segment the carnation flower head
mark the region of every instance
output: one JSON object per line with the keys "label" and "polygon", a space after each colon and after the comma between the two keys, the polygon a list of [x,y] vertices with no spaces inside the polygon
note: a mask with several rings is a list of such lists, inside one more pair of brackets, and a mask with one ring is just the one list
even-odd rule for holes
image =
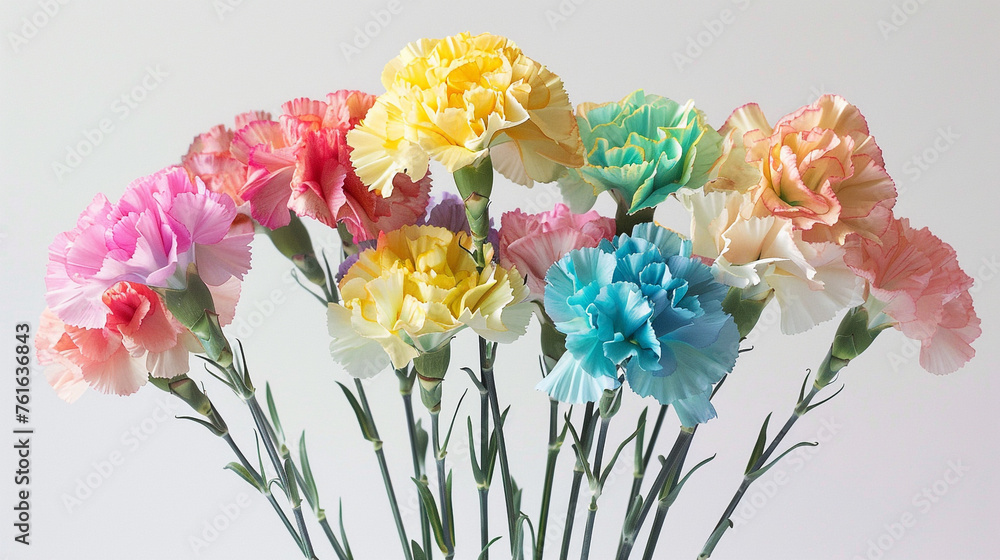
{"label": "carnation flower head", "polygon": [[772,127],[757,104],[748,104],[734,111],[720,131],[724,135],[742,140],[742,146],[727,153],[725,158],[742,159],[756,168],[756,173],[741,173],[707,185],[709,190],[733,189],[750,194],[754,202],[754,216],[774,215],[791,219],[795,228],[802,230],[803,239],[812,242],[832,242],[842,245],[851,232],[876,240],[888,226],[896,196],[894,184],[885,169],[881,151],[870,133],[866,120],[857,108],[838,96],[825,94],[818,101],[783,117]]}
{"label": "carnation flower head", "polygon": [[584,103],[577,108],[577,119],[586,152],[587,164],[577,169],[568,169],[559,181],[564,196],[574,210],[580,212],[591,209],[599,193],[609,190],[621,208],[630,213],[654,207],[680,188],[698,188],[706,182],[709,170],[721,153],[721,136],[706,123],[703,113],[694,107],[693,100],[684,104],[639,90],[627,96],[619,102],[600,104]]}
{"label": "carnation flower head", "polygon": [[829,242],[810,243],[803,240],[802,231],[794,228],[791,219],[775,215],[757,216],[753,214],[753,199],[749,194],[736,191],[706,191],[700,189],[681,191],[676,195],[691,215],[691,231],[694,254],[710,261],[717,280],[740,291],[740,298],[766,302],[773,296],[781,311],[780,327],[784,334],[797,334],[833,318],[843,309],[861,304],[863,284],[844,262],[844,248]]}
{"label": "carnation flower head", "polygon": [[313,218],[330,227],[343,223],[356,241],[372,240],[379,232],[414,223],[426,210],[431,177],[425,173],[412,181],[406,176],[395,177],[396,195],[385,198],[371,193],[358,177],[351,164],[346,135],[363,117],[375,101],[375,96],[356,91],[343,90],[328,94],[326,101],[301,98],[284,103],[279,121],[263,120],[251,122],[234,134],[232,154],[248,167],[247,181],[239,193],[249,202],[253,218],[271,230],[289,224],[289,209],[300,216]]}
{"label": "carnation flower head", "polygon": [[389,197],[394,191],[396,174],[405,174],[415,181],[424,176],[431,158],[441,162],[450,173],[480,162],[490,155],[495,168],[512,181],[529,186],[533,181],[548,182],[555,180],[563,167],[577,167],[583,163],[581,143],[569,100],[559,77],[525,55],[512,41],[497,35],[463,33],[441,39],[424,39],[407,45],[384,69],[381,82],[387,91],[379,97],[360,125],[348,134],[348,143],[355,149],[350,156],[362,181],[376,192]]}
{"label": "carnation flower head", "polygon": [[571,250],[586,247],[596,247],[601,240],[613,238],[615,231],[615,223],[613,219],[602,217],[595,211],[579,214],[572,213],[566,205],[559,203],[552,211],[530,214],[517,210],[503,213],[499,241],[500,264],[506,267],[515,267],[525,278],[533,300],[542,302],[544,297],[545,275],[551,266]]}
{"label": "carnation flower head", "polygon": [[189,353],[202,351],[199,341],[171,315],[155,292],[145,285],[119,281],[103,293],[102,299],[109,309],[104,325],[99,328],[86,328],[68,325],[62,321],[48,308],[43,312],[35,341],[38,363],[45,368],[46,378],[60,397],[69,402],[75,401],[89,386],[100,392],[121,395],[132,394],[145,384],[149,375],[168,378],[189,372]]}
{"label": "carnation flower head", "polygon": [[192,182],[183,168],[171,167],[132,182],[118,202],[112,205],[104,195],[98,195],[80,216],[75,229],[59,234],[50,246],[46,280],[46,303],[61,320],[69,325],[92,329],[104,328],[110,308],[104,297],[106,291],[119,282],[128,282],[150,286],[176,289],[185,287],[187,270],[193,265],[208,287],[231,291],[249,269],[251,233],[231,234],[231,227],[237,213],[231,197],[207,190],[200,178]]}
{"label": "carnation flower head", "polygon": [[330,304],[328,315],[332,355],[355,377],[370,377],[391,364],[396,368],[404,367],[417,356],[440,350],[460,331],[467,327],[490,341],[511,342],[523,333],[530,318],[531,308],[524,302],[528,294],[523,280],[517,271],[488,263],[480,272],[470,252],[472,243],[467,235],[432,226],[406,226],[394,231],[381,233],[375,246],[361,251],[358,258],[340,282],[341,304]]}
{"label": "carnation flower head", "polygon": [[618,370],[623,369],[631,389],[641,396],[653,396],[658,402],[674,406],[683,425],[690,426],[707,421],[716,415],[709,399],[712,388],[734,365],[738,354],[739,334],[733,319],[721,309],[728,287],[715,281],[709,267],[691,255],[691,243],[668,229],[646,222],[635,227],[631,236],[624,234],[610,241],[603,239],[597,247],[572,250],[550,268],[546,278],[545,308],[558,330],[566,335],[566,352],[538,387],[558,401],[570,403],[595,402],[605,390],[619,387]]}
{"label": "carnation flower head", "polygon": [[980,320],[975,311],[970,291],[974,281],[960,267],[955,250],[925,228],[914,229],[906,218],[894,219],[878,241],[855,235],[848,236],[845,260],[856,273],[867,281],[869,295],[866,303],[875,323],[886,321],[912,339],[921,342],[919,361],[924,369],[936,374],[946,374],[956,371],[976,354],[972,344],[981,334]]}

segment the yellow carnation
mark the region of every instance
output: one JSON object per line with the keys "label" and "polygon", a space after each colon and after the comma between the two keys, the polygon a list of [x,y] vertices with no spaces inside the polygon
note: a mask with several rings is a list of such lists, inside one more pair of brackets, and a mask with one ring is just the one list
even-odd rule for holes
{"label": "yellow carnation", "polygon": [[469,327],[485,338],[497,342],[511,342],[525,332],[532,308],[525,302],[529,291],[516,269],[507,269],[490,263],[480,272],[471,254],[471,241],[468,235],[433,226],[407,226],[398,230],[380,234],[376,247],[362,251],[340,283],[342,303],[329,305],[329,327],[333,340],[330,351],[355,376],[368,377],[391,365],[396,368],[404,367],[418,355],[439,350],[461,329]]}
{"label": "yellow carnation", "polygon": [[526,55],[510,40],[486,33],[475,36],[464,33],[438,40],[424,39],[404,47],[400,55],[386,65],[381,80],[387,92],[379,97],[362,122],[347,135],[348,143],[353,149],[351,159],[365,185],[387,197],[391,194],[393,177],[402,172],[417,180],[425,175],[430,157],[439,161],[451,172],[478,162],[490,155],[496,170],[519,184],[530,185],[532,181],[553,182],[565,167],[580,167],[584,163],[582,146],[572,108],[560,78]]}

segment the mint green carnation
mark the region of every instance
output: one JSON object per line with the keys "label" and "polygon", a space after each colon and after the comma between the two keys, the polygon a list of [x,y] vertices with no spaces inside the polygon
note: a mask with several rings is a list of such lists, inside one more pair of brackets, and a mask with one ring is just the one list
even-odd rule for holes
{"label": "mint green carnation", "polygon": [[558,180],[564,196],[575,213],[590,210],[600,192],[609,190],[619,206],[631,214],[643,209],[654,207],[680,188],[700,188],[706,181],[709,170],[721,154],[722,137],[707,124],[703,113],[695,108],[692,101],[682,105],[665,97],[647,94],[641,89],[620,101],[600,105],[582,106],[578,111],[577,121],[586,152],[587,164],[579,169],[570,169]]}

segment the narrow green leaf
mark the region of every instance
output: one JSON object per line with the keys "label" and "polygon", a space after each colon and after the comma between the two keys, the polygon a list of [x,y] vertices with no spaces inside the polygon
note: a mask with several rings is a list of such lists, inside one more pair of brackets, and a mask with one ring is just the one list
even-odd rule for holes
{"label": "narrow green leaf", "polygon": [[285,439],[285,435],[276,408],[269,383],[265,383],[265,391],[266,401],[271,419],[278,439],[278,446],[284,445]]}
{"label": "narrow green leaf", "polygon": [[524,526],[527,525],[531,535],[530,543],[531,543],[531,557],[535,557],[535,551],[534,544],[536,537],[534,527],[529,518],[522,513],[518,515],[515,524],[515,531],[513,543],[514,555],[514,559],[521,560],[524,558],[524,547],[525,535]]}
{"label": "narrow green leaf", "polygon": [[[486,483],[485,478],[482,470],[479,465],[475,452],[469,452],[474,478],[478,486],[481,487]],[[471,417],[467,418],[468,437],[469,449],[472,450],[476,449],[473,434],[473,427]]]}
{"label": "narrow green leaf", "polygon": [[261,484],[254,475],[242,465],[236,462],[231,462],[224,467],[234,472],[249,484],[259,491],[263,493],[264,490]]}
{"label": "narrow green leaf", "polygon": [[643,476],[644,472],[644,460],[645,426],[648,409],[648,407],[641,412],[638,423],[638,433],[636,437],[636,442],[634,460],[634,471],[636,476]]}
{"label": "narrow green leaf", "polygon": [[295,477],[294,472],[294,465],[290,456],[285,458],[284,465],[285,475],[288,486],[288,496],[290,504],[294,508],[300,507],[301,503],[301,499]]}
{"label": "narrow green leaf", "polygon": [[175,418],[182,420],[189,420],[194,422],[203,426],[217,436],[222,436],[226,434],[220,431],[212,424],[202,419],[197,418],[189,416],[176,416]]}
{"label": "narrow green leaf", "polygon": [[818,442],[801,442],[794,445],[766,465],[747,475],[747,476],[751,481],[757,479],[784,457],[793,451],[801,447],[808,446],[812,447],[814,446],[818,446]]}
{"label": "narrow green leaf", "polygon": [[596,482],[593,475],[588,458],[586,457],[584,449],[575,427],[570,424],[568,416],[566,418],[569,427],[569,431],[574,443],[572,447],[577,457],[577,470],[582,469],[587,478],[589,485],[593,488]]}
{"label": "narrow green leaf", "polygon": [[431,492],[426,482],[410,477],[417,486],[418,494],[423,505],[433,532],[435,539],[442,553],[447,555],[447,548],[445,543],[443,526],[437,505]]}
{"label": "narrow green leaf", "polygon": [[480,382],[473,370],[467,367],[463,367],[462,370],[466,372],[469,376],[472,382],[478,391],[482,394],[487,394],[487,390],[485,386]]}
{"label": "narrow green leaf", "polygon": [[422,427],[422,419],[418,419],[415,423],[415,437],[418,456],[418,461],[422,472],[426,472],[426,460],[429,443],[429,433]]}
{"label": "narrow green leaf", "polygon": [[749,475],[758,460],[763,453],[766,445],[767,437],[767,427],[772,413],[769,413],[762,425],[752,453],[745,470],[745,475]]}
{"label": "narrow green leaf", "polygon": [[[261,445],[260,434],[255,429],[255,437],[259,467],[259,471],[260,475],[262,481],[266,479],[266,472],[264,467],[264,463],[261,450]],[[266,493],[270,493],[270,486],[269,483],[266,487]]]}
{"label": "narrow green leaf", "polygon": [[500,426],[494,426],[491,432],[490,442],[488,447],[489,465],[486,471],[486,475],[487,483],[491,483],[493,479],[499,451],[499,446],[498,429],[502,429],[503,425],[505,424],[507,415],[511,407],[507,407],[501,415],[500,422]]}
{"label": "narrow green leaf", "polygon": [[599,487],[603,489],[604,484],[611,473],[614,466],[618,459],[620,454],[629,442],[636,438],[641,430],[643,430],[645,423],[645,415],[643,414],[639,421],[639,425],[635,431],[619,445],[611,459],[604,468],[600,478]]}
{"label": "narrow green leaf", "polygon": [[513,496],[512,500],[515,512],[521,512],[521,500],[523,492],[523,489],[518,486],[515,479],[511,478]]}
{"label": "narrow green leaf", "polygon": [[300,438],[299,445],[299,451],[303,480],[303,488],[307,503],[317,516],[320,509],[318,494],[318,490],[312,472],[308,456],[306,444],[305,433],[303,432]]}
{"label": "narrow green leaf", "polygon": [[452,493],[453,484],[452,471],[449,470],[446,480],[446,501],[445,505],[449,521],[449,530],[451,541],[453,547],[456,545],[455,522]]}
{"label": "narrow green leaf", "polygon": [[811,369],[807,369],[806,372],[807,372],[800,389],[799,397],[797,402],[801,403],[804,397],[808,381],[811,374]]}
{"label": "narrow green leaf", "polygon": [[639,515],[641,512],[643,503],[643,499],[641,493],[635,497],[626,514],[622,530],[622,539],[626,538],[635,531]]}
{"label": "narrow green leaf", "polygon": [[665,498],[667,507],[671,506],[676,499],[682,487],[693,474],[696,471],[703,466],[714,459],[717,455],[713,455],[697,464],[691,469],[688,472],[671,490]]}
{"label": "narrow green leaf", "polygon": [[342,543],[349,560],[353,560],[353,556],[346,533],[344,525],[343,512],[343,508],[342,499],[339,502],[339,526],[341,535]]}
{"label": "narrow green leaf", "polygon": [[834,394],[815,404],[808,406],[805,412],[808,412],[824,404],[840,394],[846,385],[842,385]]}
{"label": "narrow green leaf", "polygon": [[429,560],[419,545],[416,541],[411,540],[411,548],[412,552],[413,560]]}
{"label": "narrow green leaf", "polygon": [[462,403],[468,391],[464,391],[457,404],[447,432],[440,451],[441,457],[443,457],[447,454],[447,450],[453,430],[455,421],[456,419]]}
{"label": "narrow green leaf", "polygon": [[338,381],[337,383],[341,388],[349,402],[356,416],[357,421],[362,431],[364,438],[371,442],[375,443],[379,440],[374,434],[367,416],[351,390]]}
{"label": "narrow green leaf", "polygon": [[697,560],[705,560],[709,558],[725,532],[725,531],[734,526],[731,519],[727,519],[718,525],[709,538]]}
{"label": "narrow green leaf", "polygon": [[489,541],[486,545],[482,550],[478,557],[477,556],[478,560],[483,560],[488,557],[488,549],[495,543],[502,538],[498,536]]}

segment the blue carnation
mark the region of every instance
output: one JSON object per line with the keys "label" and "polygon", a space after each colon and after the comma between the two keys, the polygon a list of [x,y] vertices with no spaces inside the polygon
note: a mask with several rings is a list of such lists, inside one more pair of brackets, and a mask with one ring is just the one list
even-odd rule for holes
{"label": "blue carnation", "polygon": [[619,387],[619,371],[623,369],[629,386],[640,396],[652,396],[661,403],[673,405],[683,425],[690,426],[712,419],[716,414],[709,400],[712,386],[734,367],[738,352],[739,334],[732,317],[721,309],[728,287],[715,281],[710,268],[692,255],[690,241],[665,228],[651,224],[639,224],[630,235],[603,242],[597,247],[572,250],[549,269],[546,277],[545,308],[558,330],[566,335],[566,352],[538,387],[556,400],[575,404],[598,401],[605,390]]}

